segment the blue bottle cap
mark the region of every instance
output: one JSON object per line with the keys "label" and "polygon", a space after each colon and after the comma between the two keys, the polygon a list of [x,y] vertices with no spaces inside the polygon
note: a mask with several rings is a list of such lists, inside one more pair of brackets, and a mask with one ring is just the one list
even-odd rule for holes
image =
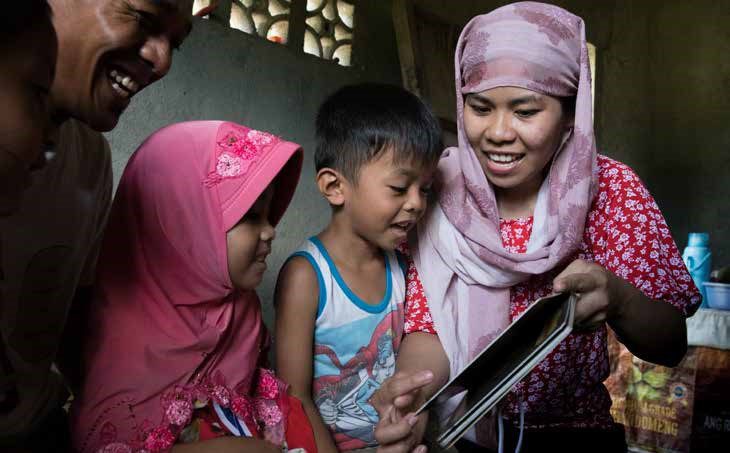
{"label": "blue bottle cap", "polygon": [[693,247],[707,247],[709,243],[709,233],[703,232],[690,232],[688,240],[688,246]]}

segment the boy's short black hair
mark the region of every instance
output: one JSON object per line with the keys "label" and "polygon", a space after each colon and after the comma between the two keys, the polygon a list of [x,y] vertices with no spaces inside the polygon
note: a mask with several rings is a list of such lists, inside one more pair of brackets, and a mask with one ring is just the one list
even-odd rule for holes
{"label": "boy's short black hair", "polygon": [[35,23],[41,19],[48,20],[51,16],[51,8],[46,0],[14,0],[4,3],[8,3],[3,6],[3,13],[0,22],[0,35],[4,40],[11,39],[17,35],[34,26]]}
{"label": "boy's short black hair", "polygon": [[316,131],[317,145],[315,155],[315,164],[317,171],[323,168],[331,168],[340,172],[347,178],[355,182],[361,166],[370,161],[384,150],[393,149],[395,162],[415,161],[422,165],[435,166],[443,149],[439,122],[429,107],[415,95],[396,85],[372,83],[365,83],[343,87],[330,96],[320,107],[316,121]]}

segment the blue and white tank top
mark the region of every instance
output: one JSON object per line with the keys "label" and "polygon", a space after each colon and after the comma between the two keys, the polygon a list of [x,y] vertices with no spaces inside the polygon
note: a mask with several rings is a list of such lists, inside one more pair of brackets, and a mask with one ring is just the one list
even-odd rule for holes
{"label": "blue and white tank top", "polygon": [[385,297],[376,305],[368,304],[353,293],[342,278],[324,246],[317,237],[311,237],[291,256],[300,256],[308,260],[316,272],[319,290],[319,299],[314,336],[314,345],[312,397],[325,423],[329,428],[340,451],[350,450],[378,445],[374,438],[373,429],[379,419],[376,412],[368,401],[384,380],[395,373],[395,357],[402,337],[404,321],[403,314],[405,295],[405,265],[403,259],[395,253],[384,252],[386,281]]}

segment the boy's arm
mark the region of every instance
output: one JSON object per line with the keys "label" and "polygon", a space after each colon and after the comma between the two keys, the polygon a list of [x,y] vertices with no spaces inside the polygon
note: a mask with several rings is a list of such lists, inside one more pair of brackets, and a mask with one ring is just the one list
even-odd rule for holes
{"label": "boy's arm", "polygon": [[319,291],[316,273],[308,261],[301,257],[294,257],[287,262],[280,272],[275,291],[275,346],[277,375],[291,386],[291,393],[300,400],[312,426],[317,448],[319,453],[337,453],[337,448],[312,399],[313,361],[313,338],[318,307]]}
{"label": "boy's arm", "polygon": [[186,444],[175,444],[172,449],[172,453],[241,453],[245,452],[258,453],[280,453],[282,449],[273,444],[261,439],[227,436],[204,441]]}
{"label": "boy's arm", "polygon": [[427,411],[416,417],[412,414],[447,382],[450,374],[449,361],[437,336],[423,332],[416,332],[407,335],[401,345],[396,362],[396,374],[384,382],[374,396],[371,402],[379,413],[380,421],[375,431],[375,436],[380,446],[379,451],[425,451],[422,447],[416,448],[421,442],[425,432],[428,415]]}

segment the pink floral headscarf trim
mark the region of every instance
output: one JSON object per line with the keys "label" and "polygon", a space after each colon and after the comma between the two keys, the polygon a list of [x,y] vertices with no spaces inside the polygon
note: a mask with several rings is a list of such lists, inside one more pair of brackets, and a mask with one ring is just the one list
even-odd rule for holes
{"label": "pink floral headscarf trim", "polygon": [[273,145],[281,140],[271,134],[255,130],[235,129],[227,132],[223,138],[217,141],[219,152],[215,170],[210,172],[203,183],[208,187],[216,186],[222,179],[243,177],[257,162],[263,147]]}
{"label": "pink floral headscarf trim", "polygon": [[[439,201],[418,227],[414,257],[439,337],[450,361],[452,375],[459,371],[509,324],[509,290],[515,284],[564,264],[580,244],[587,214],[596,191],[596,153],[592,122],[590,76],[584,24],[582,19],[556,6],[533,2],[521,2],[508,5],[472,19],[463,30],[457,45],[455,60],[457,103],[458,147],[446,150],[439,164],[439,174],[442,184]],[[552,96],[576,96],[575,122],[572,131],[566,134],[550,165],[548,174],[539,192],[535,210],[533,231],[525,254],[513,254],[503,248],[500,233],[500,218],[494,193],[465,134],[463,120],[463,95],[503,86],[521,87]]]}
{"label": "pink floral headscarf trim", "polygon": [[[255,374],[255,381],[253,385],[239,385],[239,389],[230,389],[226,385],[224,376],[218,371],[211,376],[201,377],[199,381],[187,386],[176,386],[161,396],[160,400],[164,418],[160,425],[148,430],[141,443],[146,451],[151,453],[167,451],[172,448],[176,440],[182,435],[192,420],[194,410],[208,405],[211,401],[223,407],[230,408],[237,417],[245,422],[248,429],[254,429],[264,438],[276,445],[282,445],[285,439],[286,415],[288,406],[287,385],[276,377],[273,371],[260,367]],[[110,443],[98,451],[101,453],[134,452],[130,444],[118,443]]]}

